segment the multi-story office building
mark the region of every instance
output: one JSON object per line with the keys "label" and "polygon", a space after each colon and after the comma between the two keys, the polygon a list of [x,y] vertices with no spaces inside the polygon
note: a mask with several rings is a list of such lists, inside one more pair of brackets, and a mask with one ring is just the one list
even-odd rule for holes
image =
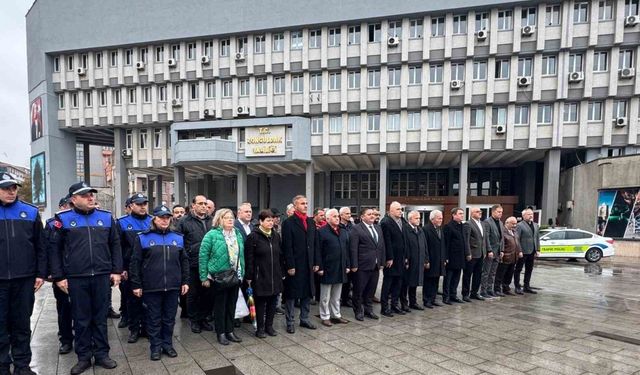
{"label": "multi-story office building", "polygon": [[[528,2],[516,1],[390,1],[256,2],[94,1],[69,1],[38,0],[27,15],[30,96],[44,101],[46,135],[31,145],[34,154],[45,150],[52,171],[47,178],[53,195],[73,181],[63,168],[70,162],[68,144],[79,142],[113,145],[120,154],[115,160],[117,178],[130,172],[151,175],[150,191],[172,179],[176,198],[181,203],[198,191],[214,197],[220,207],[248,200],[260,207],[283,207],[294,194],[306,193],[316,206],[383,207],[393,199],[423,211],[472,204],[484,207],[501,202],[508,214],[531,204],[540,209],[543,223],[557,215],[560,166],[614,149],[633,153],[638,140],[640,81],[636,76],[640,42],[638,0]],[[125,197],[127,184],[120,184],[119,198]]]}

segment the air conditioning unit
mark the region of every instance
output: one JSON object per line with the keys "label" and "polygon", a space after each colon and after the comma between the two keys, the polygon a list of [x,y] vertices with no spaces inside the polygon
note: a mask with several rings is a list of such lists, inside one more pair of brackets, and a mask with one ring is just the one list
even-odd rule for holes
{"label": "air conditioning unit", "polygon": [[210,63],[210,59],[209,56],[205,55],[203,55],[200,60],[201,60],[201,64],[204,65],[208,65]]}
{"label": "air conditioning unit", "polygon": [[481,30],[480,30],[476,33],[476,37],[478,41],[482,41],[486,40],[488,35],[488,31],[484,29]]}
{"label": "air conditioning unit", "polygon": [[169,58],[167,61],[167,65],[170,67],[175,67],[177,64],[177,62],[175,58]]}
{"label": "air conditioning unit", "polygon": [[209,117],[214,117],[215,115],[215,111],[210,109],[204,109],[203,114],[204,112],[204,117],[208,118]]}
{"label": "air conditioning unit", "polygon": [[495,128],[495,133],[498,134],[505,134],[506,132],[506,126],[504,125],[497,125]]}
{"label": "air conditioning unit", "polygon": [[238,116],[245,116],[249,115],[249,107],[247,106],[239,106],[238,108],[237,106],[237,111],[236,111]]}
{"label": "air conditioning unit", "polygon": [[536,29],[535,26],[527,25],[523,27],[522,26],[521,33],[524,36],[530,36],[534,34]]}
{"label": "air conditioning unit", "polygon": [[637,15],[629,15],[631,16],[627,16],[625,19],[624,25],[627,27],[633,27],[636,25],[640,23],[640,17]]}
{"label": "air conditioning unit", "polygon": [[450,83],[450,85],[451,89],[455,90],[460,89],[463,85],[464,82],[461,80],[452,80]]}
{"label": "air conditioning unit", "polygon": [[619,72],[620,78],[631,78],[635,76],[635,69],[633,68],[622,68],[624,69],[620,69]]}
{"label": "air conditioning unit", "polygon": [[122,157],[125,158],[131,158],[133,155],[132,149],[127,148],[122,150]]}
{"label": "air conditioning unit", "polygon": [[77,74],[80,76],[84,76],[86,73],[86,68],[82,67],[78,67],[76,70]]}
{"label": "air conditioning unit", "polygon": [[569,73],[569,82],[574,82],[572,83],[580,82],[584,80],[584,73],[580,71],[581,72],[573,72]]}
{"label": "air conditioning unit", "polygon": [[180,99],[173,99],[171,103],[172,107],[181,107],[182,105],[182,100]]}
{"label": "air conditioning unit", "polygon": [[618,117],[614,119],[615,126],[618,127],[623,127],[627,125],[627,118],[625,117]]}
{"label": "air conditioning unit", "polygon": [[527,76],[522,76],[517,78],[517,82],[519,87],[525,87],[530,85],[531,83],[531,77]]}
{"label": "air conditioning unit", "polygon": [[143,70],[145,67],[145,63],[142,61],[138,61],[136,64],[136,69],[141,70]]}
{"label": "air conditioning unit", "polygon": [[237,62],[241,62],[245,60],[245,54],[242,52],[237,52],[235,55],[235,61]]}
{"label": "air conditioning unit", "polygon": [[399,38],[395,36],[392,36],[388,38],[387,41],[388,46],[390,46],[394,47],[399,45],[400,41],[400,39]]}

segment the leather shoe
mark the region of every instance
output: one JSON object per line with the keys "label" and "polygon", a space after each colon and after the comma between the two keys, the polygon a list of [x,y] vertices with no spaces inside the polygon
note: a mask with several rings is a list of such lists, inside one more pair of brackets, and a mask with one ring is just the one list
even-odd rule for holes
{"label": "leather shoe", "polygon": [[443,305],[441,304],[436,301],[432,301],[432,303],[431,304],[435,307],[440,307]]}
{"label": "leather shoe", "polygon": [[371,312],[365,312],[364,315],[365,316],[369,318],[374,320],[378,320],[379,318],[375,313]]}
{"label": "leather shoe", "polygon": [[514,296],[515,294],[509,290],[507,290],[503,292],[503,294],[511,296]]}
{"label": "leather shoe", "polygon": [[524,294],[522,288],[515,288],[515,293],[519,295],[523,295]]}
{"label": "leather shoe", "polygon": [[339,318],[332,318],[331,321],[332,323],[337,324],[346,324],[350,322],[348,320],[341,317]]}
{"label": "leather shoe", "polygon": [[261,330],[257,330],[255,334],[256,337],[259,338],[263,339],[266,338],[266,334],[265,331]]}
{"label": "leather shoe", "polygon": [[139,332],[137,331],[130,331],[130,333],[127,340],[128,343],[135,343],[138,341],[139,337]]}
{"label": "leather shoe", "polygon": [[452,303],[453,302],[460,303],[464,303],[463,301],[456,297],[455,298],[451,298]]}
{"label": "leather shoe", "polygon": [[91,361],[79,361],[71,368],[70,373],[72,375],[77,375],[81,374],[85,371],[92,367]]}
{"label": "leather shoe", "polygon": [[202,321],[201,323],[200,321],[200,326],[202,330],[207,331],[213,331],[213,327],[210,323],[206,321]]}
{"label": "leather shoe", "polygon": [[327,327],[332,327],[333,325],[333,324],[330,320],[326,319],[328,320],[322,320],[321,324]]}
{"label": "leather shoe", "polygon": [[37,375],[37,373],[33,371],[30,367],[18,367],[14,369],[14,375]]}
{"label": "leather shoe", "polygon": [[496,297],[496,295],[493,291],[489,291],[488,293],[487,291],[487,295],[491,297]]}
{"label": "leather shoe", "polygon": [[452,305],[451,301],[449,300],[451,299],[446,298],[448,299],[443,299],[443,303],[447,305]]}
{"label": "leather shoe", "polygon": [[364,314],[356,314],[355,317],[356,320],[360,321],[364,321]]}
{"label": "leather shoe", "polygon": [[434,307],[434,305],[430,302],[426,302],[428,303],[424,303],[424,307],[429,309],[433,309]]}
{"label": "leather shoe", "polygon": [[163,352],[168,356],[172,358],[174,358],[178,356],[178,354],[174,348],[172,347],[166,347],[168,348],[163,348],[162,351]]}
{"label": "leather shoe", "polygon": [[275,331],[273,327],[266,327],[265,330],[266,333],[270,336],[274,337],[278,335],[276,331]]}
{"label": "leather shoe", "polygon": [[95,360],[95,365],[98,366],[102,367],[106,369],[112,369],[117,367],[117,362],[112,359],[108,357],[103,358]]}
{"label": "leather shoe", "polygon": [[113,310],[113,308],[110,308],[108,314],[108,318],[115,319],[119,319],[121,316],[122,315],[118,313]]}
{"label": "leather shoe", "polygon": [[311,330],[315,330],[317,327],[315,325],[308,321],[301,321],[300,324],[301,327],[306,328]]}
{"label": "leather shoe", "polygon": [[228,332],[230,333],[226,333],[226,337],[229,341],[238,343],[242,342],[242,339],[237,336],[234,332]]}
{"label": "leather shoe", "polygon": [[342,303],[342,306],[347,307],[353,307],[353,305],[351,301],[352,300],[347,300]]}
{"label": "leather shoe", "polygon": [[495,291],[494,294],[498,297],[504,297],[505,295],[505,294],[499,291]]}
{"label": "leather shoe", "polygon": [[391,309],[381,310],[381,315],[388,317],[394,317],[393,313],[392,313]]}
{"label": "leather shoe", "polygon": [[230,343],[225,334],[219,334],[217,335],[217,339],[219,343],[219,344],[224,345],[229,345]]}
{"label": "leather shoe", "polygon": [[407,313],[400,308],[396,306],[395,306],[391,308],[391,310],[392,312],[398,315],[404,315]]}
{"label": "leather shoe", "polygon": [[286,330],[286,332],[290,334],[294,334],[295,332],[295,326],[291,325],[287,325]]}
{"label": "leather shoe", "polygon": [[471,303],[472,302],[470,298],[467,296],[463,296],[462,300],[465,302]]}
{"label": "leather shoe", "polygon": [[161,352],[159,351],[154,351],[150,353],[150,360],[153,361],[157,361],[161,359]]}
{"label": "leather shoe", "polygon": [[411,313],[411,309],[408,306],[404,305],[401,308],[401,310],[405,312],[406,313]]}
{"label": "leather shoe", "polygon": [[474,294],[469,298],[481,301],[483,301],[486,299],[482,296],[477,294]]}
{"label": "leather shoe", "polygon": [[537,294],[537,291],[534,290],[530,288],[526,288],[526,286],[523,291],[526,293],[533,294]]}
{"label": "leather shoe", "polygon": [[194,333],[198,334],[202,332],[202,329],[199,323],[197,322],[191,322],[191,331]]}
{"label": "leather shoe", "polygon": [[282,307],[278,306],[276,308],[276,314],[280,315],[284,315],[285,314],[285,310]]}
{"label": "leather shoe", "polygon": [[73,349],[73,345],[70,343],[61,343],[59,349],[59,354],[63,355],[66,354],[70,353]]}
{"label": "leather shoe", "polygon": [[128,323],[125,319],[121,319],[119,322],[117,327],[121,329],[124,328],[128,327]]}
{"label": "leather shoe", "polygon": [[413,304],[409,306],[411,309],[420,311],[424,310],[424,308],[416,304]]}

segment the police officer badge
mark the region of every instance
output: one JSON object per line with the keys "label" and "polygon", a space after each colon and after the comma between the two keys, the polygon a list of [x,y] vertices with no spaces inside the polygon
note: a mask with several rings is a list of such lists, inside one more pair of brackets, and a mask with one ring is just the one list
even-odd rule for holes
{"label": "police officer badge", "polygon": [[71,221],[70,224],[71,227],[76,227],[77,224],[76,221]]}
{"label": "police officer badge", "polygon": [[172,245],[177,246],[177,242],[178,241],[174,240],[172,241]]}
{"label": "police officer badge", "polygon": [[153,240],[149,242],[149,244],[150,246],[154,246],[155,244],[155,240],[154,242]]}
{"label": "police officer badge", "polygon": [[20,217],[23,218],[23,219],[27,217],[27,213],[23,211],[20,213]]}
{"label": "police officer badge", "polygon": [[97,223],[98,226],[103,226],[104,224],[102,220],[98,220]]}
{"label": "police officer badge", "polygon": [[132,230],[133,228],[134,227],[130,224],[128,224],[127,228],[128,230]]}

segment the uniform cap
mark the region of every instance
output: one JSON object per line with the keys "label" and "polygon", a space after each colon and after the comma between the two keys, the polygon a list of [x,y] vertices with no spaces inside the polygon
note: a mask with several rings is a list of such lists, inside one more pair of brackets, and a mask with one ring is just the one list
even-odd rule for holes
{"label": "uniform cap", "polygon": [[0,188],[7,188],[15,185],[20,186],[22,186],[17,180],[14,176],[6,172],[1,172],[0,175]]}
{"label": "uniform cap", "polygon": [[168,216],[172,216],[172,212],[171,211],[168,207],[164,205],[160,205],[160,206],[155,207],[153,211],[153,215],[159,217]]}
{"label": "uniform cap", "polygon": [[69,196],[84,194],[91,192],[95,193],[99,192],[94,188],[93,188],[86,184],[86,182],[82,181],[81,181],[70,186],[69,191]]}
{"label": "uniform cap", "polygon": [[149,201],[147,197],[144,195],[140,193],[136,193],[129,198],[129,202],[139,204],[144,203]]}

